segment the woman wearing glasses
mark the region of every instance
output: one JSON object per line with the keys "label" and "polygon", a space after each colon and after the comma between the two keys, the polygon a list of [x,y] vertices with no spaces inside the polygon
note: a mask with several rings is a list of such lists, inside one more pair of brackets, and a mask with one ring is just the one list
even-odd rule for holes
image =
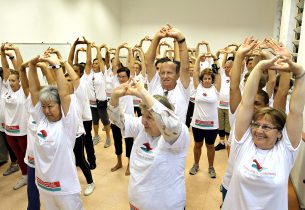
{"label": "woman wearing glasses", "polygon": [[[288,59],[284,59],[277,57],[271,60],[260,61],[253,70],[248,79],[246,84],[236,117],[232,140],[234,143],[231,149],[235,159],[233,174],[225,200],[222,209],[226,210],[231,209],[237,210],[242,209],[288,209],[288,177],[293,166],[301,138],[302,126],[302,116],[305,100],[305,89],[303,88],[305,77],[305,71],[301,66]],[[295,86],[292,93],[290,103],[290,109],[287,117],[280,111],[269,107],[260,109],[254,112],[255,91],[256,92],[262,72],[267,69],[287,71],[292,72],[295,76]]]}

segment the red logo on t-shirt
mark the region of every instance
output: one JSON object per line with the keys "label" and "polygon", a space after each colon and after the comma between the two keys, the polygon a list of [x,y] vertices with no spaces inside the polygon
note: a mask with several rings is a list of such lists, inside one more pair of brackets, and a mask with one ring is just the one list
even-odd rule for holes
{"label": "red logo on t-shirt", "polygon": [[208,95],[204,92],[202,95],[206,97]]}
{"label": "red logo on t-shirt", "polygon": [[148,142],[143,144],[146,148],[147,151],[149,151],[153,149],[151,148],[149,143]]}
{"label": "red logo on t-shirt", "polygon": [[37,135],[44,139],[45,139],[46,136],[47,138],[47,132],[44,130],[39,130],[41,131],[37,132]]}

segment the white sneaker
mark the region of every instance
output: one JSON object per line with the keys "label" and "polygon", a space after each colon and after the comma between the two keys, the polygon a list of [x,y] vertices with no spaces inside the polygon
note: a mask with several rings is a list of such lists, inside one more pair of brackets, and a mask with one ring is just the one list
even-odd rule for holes
{"label": "white sneaker", "polygon": [[109,138],[107,138],[104,145],[104,148],[108,148],[111,144],[111,139]]}
{"label": "white sneaker", "polygon": [[92,183],[87,185],[87,187],[84,192],[84,195],[87,196],[88,196],[93,193],[93,192],[95,188],[95,185],[92,181]]}
{"label": "white sneaker", "polygon": [[100,136],[98,135],[92,138],[93,144],[93,145],[97,145],[100,141]]}
{"label": "white sneaker", "polygon": [[27,185],[27,175],[22,175],[22,177],[18,180],[13,188],[15,190],[16,190],[26,185]]}

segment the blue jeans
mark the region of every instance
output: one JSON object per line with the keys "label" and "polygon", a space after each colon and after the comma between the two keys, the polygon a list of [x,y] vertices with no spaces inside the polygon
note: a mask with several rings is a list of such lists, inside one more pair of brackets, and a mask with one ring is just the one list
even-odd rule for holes
{"label": "blue jeans", "polygon": [[34,168],[27,166],[27,172],[28,178],[27,183],[27,187],[28,205],[27,210],[39,210],[40,208],[40,203],[39,192],[36,185],[35,180],[35,168]]}

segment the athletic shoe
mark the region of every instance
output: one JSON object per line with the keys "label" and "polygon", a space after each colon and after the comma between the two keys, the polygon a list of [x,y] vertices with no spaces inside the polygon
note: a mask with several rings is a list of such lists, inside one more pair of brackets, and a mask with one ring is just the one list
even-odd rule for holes
{"label": "athletic shoe", "polygon": [[98,135],[92,138],[93,144],[93,145],[97,145],[100,141],[100,136]]}
{"label": "athletic shoe", "polygon": [[224,144],[220,143],[215,147],[215,151],[218,151],[226,148]]}
{"label": "athletic shoe", "polygon": [[18,171],[19,169],[19,165],[16,163],[11,163],[9,167],[3,174],[3,176],[7,176],[13,173]]}
{"label": "athletic shoe", "polygon": [[111,139],[109,138],[107,138],[104,145],[104,148],[106,148],[110,147],[111,143]]}
{"label": "athletic shoe", "polygon": [[214,167],[209,167],[208,170],[210,177],[211,178],[216,178],[216,173]]}
{"label": "athletic shoe", "polygon": [[88,196],[93,193],[93,192],[95,188],[95,185],[92,181],[92,183],[87,185],[87,187],[84,192],[84,195],[87,196]]}
{"label": "athletic shoe", "polygon": [[199,170],[199,166],[194,164],[190,170],[189,173],[191,175],[195,175]]}
{"label": "athletic shoe", "polygon": [[27,185],[27,175],[22,175],[22,177],[18,180],[13,188],[15,190],[16,190],[26,185]]}

